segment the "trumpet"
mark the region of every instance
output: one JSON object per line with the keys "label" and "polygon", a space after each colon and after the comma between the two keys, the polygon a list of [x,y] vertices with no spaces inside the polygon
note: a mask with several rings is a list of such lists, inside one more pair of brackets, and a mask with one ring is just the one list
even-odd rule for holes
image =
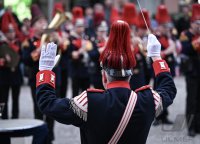
{"label": "trumpet", "polygon": [[[55,30],[67,20],[70,19],[67,15],[64,14],[66,13],[57,12],[56,14],[48,26],[48,28],[44,31],[50,31],[50,33],[53,29],[53,31]],[[50,41],[50,37],[49,33],[44,33],[41,38],[40,45],[37,49],[32,52],[31,54],[33,61],[37,61],[39,58],[39,57],[41,50],[41,46]]]}

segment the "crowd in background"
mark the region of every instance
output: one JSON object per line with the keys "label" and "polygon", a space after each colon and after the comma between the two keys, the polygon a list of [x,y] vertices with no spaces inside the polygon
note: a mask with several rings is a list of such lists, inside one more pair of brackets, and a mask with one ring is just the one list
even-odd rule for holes
{"label": "crowd in background", "polygon": [[[151,66],[151,62],[146,55],[146,49],[147,37],[149,33],[154,33],[157,37],[161,44],[162,48],[161,57],[166,60],[171,70],[172,76],[175,77],[181,73],[184,73],[186,77],[187,93],[187,98],[186,115],[189,121],[190,116],[195,115],[192,124],[188,127],[191,137],[200,131],[200,110],[197,106],[197,102],[200,102],[200,78],[198,75],[200,72],[200,62],[199,58],[200,48],[200,4],[190,4],[182,5],[180,18],[174,20],[170,15],[165,5],[158,6],[156,13],[151,16],[146,8],[139,12],[135,4],[127,2],[123,2],[113,5],[112,1],[106,0],[104,4],[97,3],[92,7],[86,7],[74,6],[70,12],[66,12],[62,3],[55,3],[52,14],[53,20],[48,24],[47,20],[37,4],[31,6],[32,19],[25,18],[21,23],[13,12],[11,7],[6,7],[1,15],[0,24],[0,103],[5,102],[5,106],[2,115],[3,120],[9,118],[8,113],[8,103],[9,89],[12,93],[12,118],[19,118],[19,100],[20,92],[24,77],[28,78],[31,91],[30,92],[33,100],[34,108],[34,115],[36,119],[42,119],[47,122],[49,129],[49,144],[54,139],[53,130],[54,122],[51,118],[43,116],[37,107],[35,98],[36,73],[38,72],[40,51],[42,45],[50,41],[55,42],[58,46],[58,52],[61,56],[60,61],[53,71],[56,73],[56,93],[61,99],[66,97],[69,77],[72,81],[72,96],[75,97],[82,91],[92,87],[99,89],[104,89],[101,80],[101,66],[99,62],[99,57],[105,46],[108,38],[110,25],[117,20],[123,20],[130,24],[132,45],[132,51],[135,55],[137,64],[133,71],[134,74],[130,81],[130,87],[134,90],[144,85],[148,85],[154,77]],[[174,123],[167,118],[168,112],[166,109],[155,121],[154,126],[161,123],[170,124]]]}

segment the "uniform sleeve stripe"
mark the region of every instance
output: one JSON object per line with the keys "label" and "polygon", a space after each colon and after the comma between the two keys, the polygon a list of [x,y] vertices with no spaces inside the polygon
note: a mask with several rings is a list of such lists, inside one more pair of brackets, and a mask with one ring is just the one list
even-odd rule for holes
{"label": "uniform sleeve stripe", "polygon": [[87,103],[88,105],[88,101],[87,101],[83,104],[84,107]]}
{"label": "uniform sleeve stripe", "polygon": [[155,96],[160,97],[159,94],[154,91],[151,92],[155,95]]}
{"label": "uniform sleeve stripe", "polygon": [[82,103],[87,97],[87,95],[83,95],[85,96],[81,98],[79,102],[80,103]]}
{"label": "uniform sleeve stripe", "polygon": [[83,102],[82,100],[81,104],[84,108],[84,103],[88,102],[87,97],[87,95],[84,100],[83,98]]}
{"label": "uniform sleeve stripe", "polygon": [[154,100],[155,102],[159,102],[159,100],[155,99]]}
{"label": "uniform sleeve stripe", "polygon": [[77,100],[78,100],[87,92],[85,91],[82,93],[81,94]]}
{"label": "uniform sleeve stripe", "polygon": [[154,100],[156,100],[158,103],[160,100],[160,98],[156,96],[153,94]]}

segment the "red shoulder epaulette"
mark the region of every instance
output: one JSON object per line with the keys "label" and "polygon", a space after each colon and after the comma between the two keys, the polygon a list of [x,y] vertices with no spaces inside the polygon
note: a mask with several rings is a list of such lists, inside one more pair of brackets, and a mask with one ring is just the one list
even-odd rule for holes
{"label": "red shoulder epaulette", "polygon": [[87,92],[96,92],[103,93],[105,91],[102,89],[89,88],[88,90],[87,88]]}
{"label": "red shoulder epaulette", "polygon": [[150,85],[147,85],[143,86],[135,90],[135,92],[137,92],[151,88],[151,86]]}

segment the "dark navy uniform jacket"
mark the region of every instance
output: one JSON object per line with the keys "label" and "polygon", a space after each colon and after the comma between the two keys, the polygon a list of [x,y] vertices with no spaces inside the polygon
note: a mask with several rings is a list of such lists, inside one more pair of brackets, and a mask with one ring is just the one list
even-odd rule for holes
{"label": "dark navy uniform jacket", "polygon": [[80,42],[80,44],[80,45],[76,43],[79,43],[78,41],[82,41],[80,39],[72,35],[71,35],[69,39],[70,40],[70,44],[68,48],[68,52],[69,64],[70,72],[69,72],[71,77],[85,78],[89,78],[88,66],[88,62],[83,62],[83,60],[84,56],[82,55],[77,59],[73,59],[72,56],[72,52],[74,51],[78,51],[81,46],[82,46]]}
{"label": "dark navy uniform jacket", "polygon": [[28,40],[28,45],[23,47],[23,61],[25,65],[26,67],[27,65],[27,68],[25,72],[28,77],[29,81],[29,85],[34,86],[35,84],[35,73],[36,75],[39,70],[39,60],[35,61],[34,62],[31,56],[31,53],[38,48],[37,47],[38,44],[37,44],[40,40],[38,38],[34,37]]}
{"label": "dark navy uniform jacket", "polygon": [[[55,89],[55,77],[53,71],[40,71],[37,75],[37,99],[38,105],[41,111],[46,114],[53,118],[59,122],[65,124],[71,124],[80,128],[81,132],[81,140],[82,144],[107,144],[115,132],[119,124],[128,102],[131,91],[130,87],[128,82],[124,81],[114,81],[108,84],[105,91],[95,89],[91,90],[91,89],[85,91],[78,96],[72,99],[64,98],[62,99],[56,98]],[[130,120],[123,134],[118,143],[123,144],[145,144],[152,122],[156,114],[157,116],[162,110],[167,108],[173,101],[175,97],[176,93],[176,88],[169,70],[168,66],[164,60],[159,60],[155,62],[154,61],[153,65],[156,77],[156,86],[157,86],[155,90],[151,89],[150,86],[145,86],[140,88],[135,91],[137,94],[137,102]]]}
{"label": "dark navy uniform jacket", "polygon": [[[20,64],[22,60],[21,59],[21,51],[20,49],[18,53],[20,57],[20,62],[18,64],[15,68],[11,68],[4,66],[1,67],[0,65],[0,85],[11,85],[9,86],[21,85],[23,81],[22,77],[22,73],[20,68]],[[11,48],[7,45],[9,44],[4,43],[0,43],[0,49],[2,45],[4,45],[8,47],[8,49]],[[18,41],[17,40],[16,45],[20,47],[20,45]]]}
{"label": "dark navy uniform jacket", "polygon": [[194,40],[196,36],[189,31],[185,31],[181,33],[180,39],[182,46],[182,55],[183,53],[186,57],[185,56],[182,60],[183,66],[183,70],[187,76],[198,77],[199,77],[200,69],[200,60],[198,52],[195,50],[193,44],[192,46],[192,41]]}

